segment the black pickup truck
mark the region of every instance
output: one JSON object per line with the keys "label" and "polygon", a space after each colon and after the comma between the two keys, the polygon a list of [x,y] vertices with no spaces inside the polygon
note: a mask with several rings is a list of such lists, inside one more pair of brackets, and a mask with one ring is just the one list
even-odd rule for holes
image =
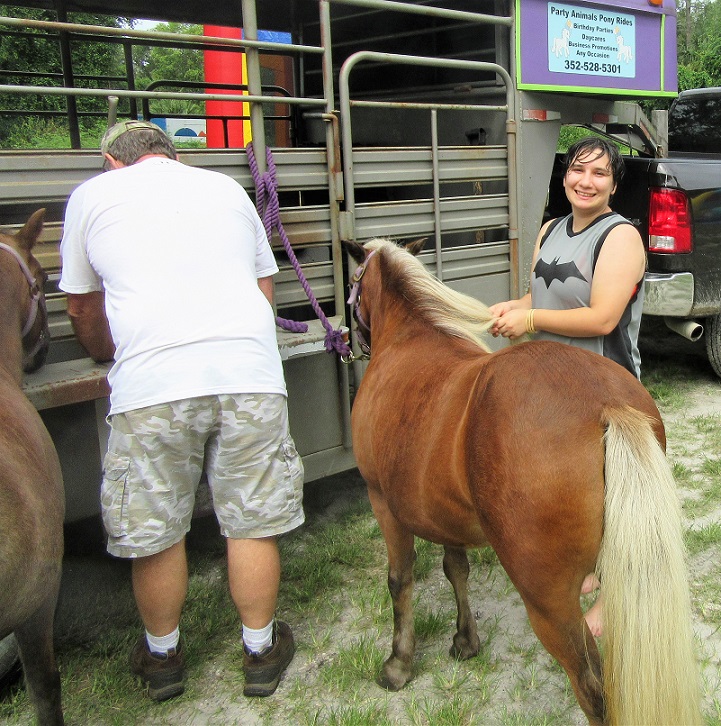
{"label": "black pickup truck", "polygon": [[[648,250],[648,264],[645,282],[644,315],[661,316],[671,329],[692,340],[697,340],[704,334],[708,357],[716,374],[721,377],[721,87],[686,90],[675,99],[668,113],[668,151],[663,159],[650,155],[626,156],[626,172],[612,203],[613,208],[636,225]],[[549,193],[548,216],[555,217],[570,211],[561,183],[561,168],[557,163]],[[610,136],[623,143],[623,134],[617,129]]]}

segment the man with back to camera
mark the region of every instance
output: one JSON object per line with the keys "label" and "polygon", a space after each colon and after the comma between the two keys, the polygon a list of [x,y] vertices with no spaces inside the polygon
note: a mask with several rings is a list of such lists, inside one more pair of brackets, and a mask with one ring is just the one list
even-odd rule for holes
{"label": "man with back to camera", "polygon": [[271,276],[278,271],[262,222],[243,187],[224,174],[180,164],[172,141],[153,123],[130,120],[113,125],[100,143],[107,172],[82,183],[69,197],[61,245],[62,269],[60,288],[67,293],[68,313],[79,341],[96,361],[115,360],[108,376],[111,388],[110,435],[101,491],[102,510],[110,554],[131,559],[133,592],[145,630],[131,653],[131,669],[148,687],[149,697],[160,702],[184,692],[186,655],[178,630],[188,582],[185,536],[190,527],[196,488],[205,468],[216,514],[227,543],[229,589],[243,625],[245,696],[271,696],[295,652],[290,626],[274,618],[281,571],[276,536],[298,527],[304,520],[302,505],[303,467],[288,429],[286,387],[275,332]]}

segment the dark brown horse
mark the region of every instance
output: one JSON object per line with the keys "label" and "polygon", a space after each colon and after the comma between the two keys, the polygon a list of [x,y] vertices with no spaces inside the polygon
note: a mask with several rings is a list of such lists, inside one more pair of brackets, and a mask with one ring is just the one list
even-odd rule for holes
{"label": "dark brown horse", "polygon": [[[523,599],[533,629],[547,650],[564,667],[582,709],[592,724],[700,724],[698,668],[694,656],[690,604],[678,497],[666,457],[663,425],[656,406],[642,384],[620,366],[594,353],[558,343],[528,342],[490,353],[480,337],[492,320],[487,307],[442,285],[408,252],[386,240],[346,246],[358,264],[351,299],[359,329],[373,353],[352,407],[354,452],[388,549],[388,581],[394,612],[393,652],[385,663],[380,681],[386,688],[399,689],[411,678],[414,643],[412,604],[414,535],[444,545],[444,570],[455,591],[459,617],[450,655],[466,659],[478,654],[480,643],[467,595],[468,561],[465,549],[490,544]],[[578,597],[584,576],[595,571],[601,579],[604,598],[604,662],[584,620]]]}
{"label": "dark brown horse", "polygon": [[0,534],[0,639],[14,632],[19,648],[28,690],[41,724],[62,724],[60,680],[53,649],[53,619],[60,583],[63,548],[64,493],[59,462],[53,443],[39,415],[24,395],[21,387],[23,371],[35,370],[44,362],[49,342],[47,318],[42,290],[46,275],[31,252],[43,226],[44,210],[38,210],[16,235],[0,234]]}

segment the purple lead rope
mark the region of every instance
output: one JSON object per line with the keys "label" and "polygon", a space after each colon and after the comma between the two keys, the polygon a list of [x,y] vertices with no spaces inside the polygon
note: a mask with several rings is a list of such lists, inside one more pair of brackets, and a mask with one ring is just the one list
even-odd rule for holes
{"label": "purple lead rope", "polygon": [[[246,148],[249,166],[256,189],[256,206],[265,228],[268,240],[272,239],[272,228],[277,229],[285,250],[312,307],[326,331],[325,348],[327,352],[335,351],[342,356],[348,356],[351,352],[351,348],[343,339],[344,331],[334,329],[319,305],[303,272],[282,225],[277,190],[274,160],[270,149],[266,148],[267,170],[262,176],[259,171],[252,144],[250,142]],[[276,325],[292,332],[307,332],[308,326],[304,323],[276,317]]]}

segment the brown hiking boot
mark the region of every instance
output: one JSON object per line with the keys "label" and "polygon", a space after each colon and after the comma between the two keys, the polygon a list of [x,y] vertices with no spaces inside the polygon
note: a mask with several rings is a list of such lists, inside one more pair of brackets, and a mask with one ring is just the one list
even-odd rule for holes
{"label": "brown hiking boot", "polygon": [[251,653],[244,648],[243,663],[245,677],[244,696],[269,696],[274,693],[279,683],[281,675],[290,663],[294,655],[295,649],[294,641],[291,629],[285,622],[276,621],[274,631],[273,644],[260,654]]}
{"label": "brown hiking boot", "polygon": [[185,681],[185,658],[182,643],[179,643],[177,649],[171,649],[167,656],[150,652],[147,646],[146,635],[142,635],[135,644],[130,657],[130,664],[132,673],[140,678],[148,687],[148,696],[155,701],[164,701],[179,695],[183,693]]}

